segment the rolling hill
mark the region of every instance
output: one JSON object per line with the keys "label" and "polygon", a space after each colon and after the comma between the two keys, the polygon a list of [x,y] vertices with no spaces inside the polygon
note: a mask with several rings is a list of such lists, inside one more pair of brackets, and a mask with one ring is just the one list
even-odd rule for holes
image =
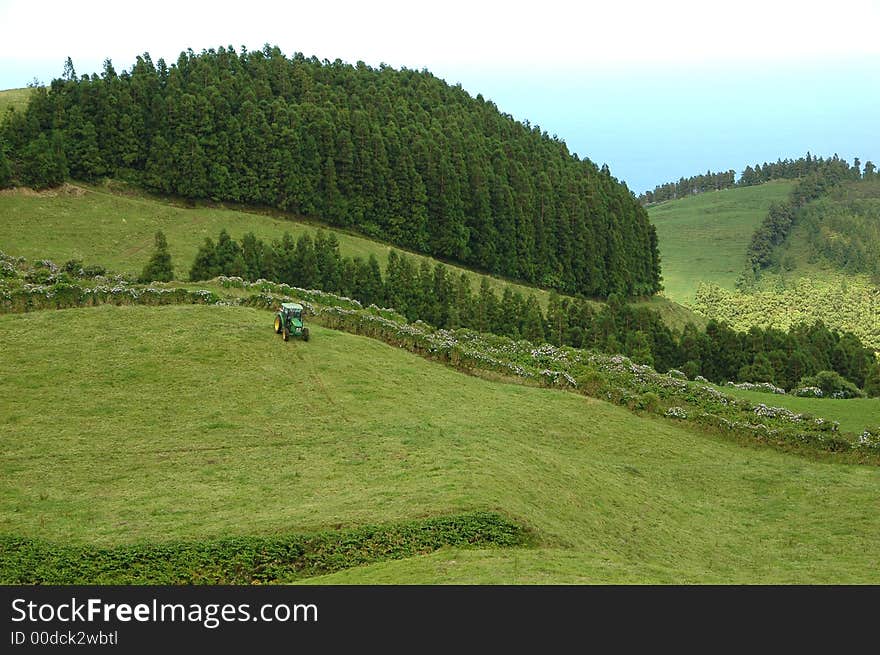
{"label": "rolling hill", "polygon": [[[62,263],[70,259],[82,259],[85,264],[99,264],[115,272],[138,275],[150,256],[156,231],[161,229],[167,237],[177,279],[186,279],[198,249],[206,237],[216,238],[221,229],[226,229],[235,240],[249,232],[266,241],[280,239],[286,231],[297,237],[302,234],[314,235],[323,224],[280,212],[257,211],[252,208],[227,208],[211,204],[197,205],[163,199],[123,184],[109,182],[101,185],[69,184],[57,189],[38,192],[22,189],[0,190],[0,249],[12,255],[33,259],[46,257]],[[384,270],[392,246],[335,228],[343,256],[367,258],[374,254]],[[671,328],[679,329],[688,321],[701,326],[706,321],[681,305],[661,296],[654,296],[634,303],[655,310]],[[509,285],[525,296],[533,294],[546,309],[549,291],[447,264],[456,277],[464,272],[470,277],[473,289],[479,289],[482,279],[486,279],[500,297],[504,287]],[[424,258],[433,266],[437,260],[409,252],[417,264]]]}
{"label": "rolling hill", "polygon": [[[499,549],[444,548],[433,554],[342,571],[319,582],[878,582],[878,514],[866,511],[880,491],[876,468],[817,462],[763,448],[753,448],[577,395],[471,377],[373,340],[315,326],[313,341],[283,344],[271,331],[269,313],[245,308],[208,306],[102,307],[0,316],[5,348],[0,370],[4,409],[0,531],[54,542],[111,547],[134,543],[213,539],[220,535],[272,535],[357,527],[473,510],[497,511],[534,533],[533,545]],[[65,326],[47,334],[47,322]]]}
{"label": "rolling hill", "polygon": [[125,179],[162,194],[267,206],[325,221],[402,247],[565,293],[605,298],[610,295],[649,296],[660,288],[656,236],[646,213],[630,191],[608,169],[569,152],[563,141],[498,109],[495,104],[423,71],[323,61],[297,53],[291,57],[268,45],[258,52],[224,48],[182,52],[175,63],[153,62],[147,53],[138,56],[132,69],[118,74],[108,59],[101,75],[76,77],[70,74],[34,91],[25,110],[0,125],[6,148],[3,179],[33,188],[51,188],[67,180]]}
{"label": "rolling hill", "polygon": [[724,289],[733,290],[737,279],[746,267],[746,255],[752,235],[765,216],[770,205],[784,200],[794,187],[795,182],[779,180],[756,186],[733,188],[660,203],[648,208],[649,215],[657,230],[662,266],[664,295],[677,302],[686,304],[693,301],[700,282],[714,283]]}
{"label": "rolling hill", "polygon": [[814,201],[802,209],[789,237],[774,252],[775,267],[778,271],[791,276],[818,276],[824,274],[838,274],[871,277],[876,285],[880,280],[880,178],[846,183],[833,190],[829,196]]}
{"label": "rolling hill", "polygon": [[878,282],[877,256],[880,251],[880,234],[877,229],[877,218],[880,214],[880,183],[874,180],[844,182],[827,196],[811,202],[798,211],[794,224],[786,239],[773,250],[771,266],[756,276],[747,276],[739,290],[727,284],[703,280],[690,306],[707,317],[726,321],[742,331],[754,325],[770,325],[784,330],[798,322],[820,320],[837,329],[854,333],[867,345],[880,351],[880,288]]}
{"label": "rolling hill", "polygon": [[[63,280],[49,290],[24,275],[14,281],[19,307],[0,278],[1,299],[10,313],[0,315],[3,354],[0,365],[0,580],[118,582],[120,572],[149,561],[148,572],[173,561],[182,582],[456,583],[878,583],[880,518],[872,511],[880,486],[874,454],[857,443],[861,432],[880,418],[880,399],[828,401],[723,391],[658,374],[625,358],[602,356],[633,385],[625,386],[610,371],[581,367],[576,394],[539,386],[537,379],[562,379],[570,352],[524,342],[494,341],[472,361],[497,364],[495,369],[462,364],[466,349],[443,329],[433,335],[448,347],[447,360],[415,339],[420,327],[381,317],[404,336],[391,346],[369,330],[332,330],[329,318],[311,324],[312,341],[284,343],[271,332],[271,314],[254,308],[276,304],[279,285],[249,288],[230,281],[152,286],[148,295],[160,299],[183,285],[212,304],[35,309],[27,295],[63,304],[75,285]],[[158,198],[120,181],[69,184],[42,192],[17,189],[0,191],[0,249],[12,255],[63,262],[75,258],[130,274],[141,271],[159,229],[168,237],[177,278],[184,278],[201,241],[225,228],[237,239],[249,231],[266,240],[314,232],[325,224],[296,212]],[[791,184],[779,182],[689,198],[652,207],[669,295],[644,301],[677,328],[695,316],[675,301],[692,302],[703,278],[732,290],[751,234],[771,201],[785,197]],[[336,226],[341,253],[387,261],[390,245]],[[810,413],[808,417],[769,416],[754,402]],[[535,371],[518,378],[515,351],[527,355]],[[535,293],[545,307],[549,292],[521,284],[521,293]],[[148,294],[117,281],[120,295]],[[483,273],[457,268],[478,286]],[[112,280],[91,281],[112,295]],[[839,432],[817,417],[840,421]],[[491,285],[499,291],[506,281],[492,276]]]}

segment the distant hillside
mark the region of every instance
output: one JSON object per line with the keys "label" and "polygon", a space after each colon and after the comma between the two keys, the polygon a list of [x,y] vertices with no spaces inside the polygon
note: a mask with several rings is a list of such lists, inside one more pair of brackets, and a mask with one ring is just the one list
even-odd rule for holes
{"label": "distant hillside", "polygon": [[738,289],[709,280],[699,286],[692,307],[706,317],[727,321],[741,331],[755,326],[787,329],[798,322],[819,320],[836,329],[852,332],[867,345],[880,350],[880,221],[880,180],[874,179],[845,182],[831,190],[828,196],[815,200],[792,212],[785,238],[778,245],[767,248],[765,267],[742,278]]}
{"label": "distant hillside", "polygon": [[827,197],[814,201],[802,209],[789,237],[773,255],[773,262],[776,268],[793,274],[808,274],[818,269],[831,268],[846,274],[866,274],[880,284],[880,177],[856,182],[849,182],[836,189]]}
{"label": "distant hillside", "polygon": [[102,75],[77,77],[69,60],[63,78],[35,91],[25,113],[6,123],[3,135],[10,149],[12,180],[36,187],[56,184],[67,178],[93,180],[108,176],[131,180],[157,191],[189,198],[208,198],[270,206],[321,219],[401,246],[509,277],[592,297],[650,295],[660,288],[655,231],[633,194],[604,168],[570,154],[564,143],[499,111],[493,103],[440,80],[427,72],[320,61],[297,54],[291,59],[269,47],[248,53],[224,49],[182,54],[174,65],[140,56],[132,69],[119,75],[108,61]]}
{"label": "distant hillside", "polygon": [[771,204],[784,201],[796,184],[790,181],[775,181],[758,186],[737,188],[693,196],[652,206],[647,211],[656,228],[663,267],[664,294],[677,302],[691,302],[700,282],[710,282],[730,290],[734,289],[736,280],[746,266],[746,253],[753,234],[766,215]]}
{"label": "distant hillside", "polygon": [[32,90],[31,88],[25,88],[21,89],[0,90],[0,122],[10,108],[20,112],[25,110],[29,98]]}
{"label": "distant hillside", "polygon": [[[705,173],[658,185],[653,190],[646,191],[638,196],[639,201],[645,205],[680,199],[703,193],[736,187],[753,186],[776,180],[799,180],[824,169],[836,169],[842,171],[845,176],[861,176],[861,161],[856,157],[852,166],[836,154],[829,158],[817,157],[808,152],[805,156],[797,159],[779,159],[775,162],[746,166],[737,181],[735,171],[714,172],[710,170]],[[870,177],[877,168],[871,161],[867,161],[864,168],[866,176]]]}

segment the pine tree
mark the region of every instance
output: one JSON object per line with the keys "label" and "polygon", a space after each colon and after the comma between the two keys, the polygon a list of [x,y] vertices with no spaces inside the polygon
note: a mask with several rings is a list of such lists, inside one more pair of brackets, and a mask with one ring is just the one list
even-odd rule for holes
{"label": "pine tree", "polygon": [[455,282],[452,303],[450,307],[449,327],[453,328],[462,327],[472,327],[474,323],[473,297],[472,295],[470,279],[466,273],[461,272]]}
{"label": "pine tree", "polygon": [[264,258],[265,246],[263,242],[257,239],[253,232],[249,232],[241,239],[241,253],[244,265],[244,272],[241,276],[248,280],[253,281],[261,277],[264,266]]}
{"label": "pine tree", "polygon": [[435,304],[435,313],[434,318],[438,327],[449,327],[451,314],[451,303],[453,300],[453,287],[446,267],[439,262],[434,266],[433,275],[433,287],[432,291]]}
{"label": "pine tree", "polygon": [[173,269],[172,262],[165,235],[162,231],[158,231],[155,236],[155,247],[154,252],[142,272],[139,281],[143,283],[149,283],[154,281],[167,282],[173,280]]}
{"label": "pine tree", "polygon": [[293,272],[293,285],[308,289],[318,288],[320,280],[320,272],[318,266],[318,262],[313,241],[308,234],[303,234],[297,239],[293,259],[294,263]]}
{"label": "pine tree", "polygon": [[563,302],[558,293],[551,291],[548,302],[547,315],[547,336],[549,343],[559,346],[565,342],[565,337],[568,331],[568,307]]}
{"label": "pine tree", "polygon": [[364,280],[363,294],[364,296],[363,300],[367,305],[372,304],[383,306],[386,300],[381,272],[378,260],[372,252],[368,258]]}
{"label": "pine tree", "polygon": [[51,141],[44,134],[40,134],[38,138],[26,145],[21,154],[19,166],[19,177],[25,185],[35,189],[44,189],[60,185],[66,178],[68,174],[66,159],[62,150],[54,137]]}
{"label": "pine tree", "polygon": [[237,256],[240,255],[240,247],[238,243],[232,239],[226,230],[222,229],[219,235],[216,247],[214,263],[217,271],[216,275],[233,275],[233,270]]}
{"label": "pine tree", "polygon": [[543,343],[545,338],[544,329],[544,321],[537,301],[534,295],[531,293],[527,300],[522,331],[523,338],[535,344]]}
{"label": "pine tree", "polygon": [[189,274],[190,281],[198,281],[210,279],[220,274],[220,270],[217,264],[216,255],[216,247],[214,243],[210,238],[206,238],[204,242],[197,252],[195,260]]}
{"label": "pine tree", "polygon": [[12,180],[12,170],[11,165],[7,157],[5,149],[1,140],[0,142],[0,188],[4,188],[10,185]]}

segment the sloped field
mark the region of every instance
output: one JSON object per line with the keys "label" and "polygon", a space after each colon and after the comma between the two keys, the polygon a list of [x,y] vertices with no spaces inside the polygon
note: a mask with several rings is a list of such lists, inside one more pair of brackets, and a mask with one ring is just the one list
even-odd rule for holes
{"label": "sloped field", "polygon": [[0,360],[0,531],[62,544],[107,546],[341,530],[473,511],[492,510],[533,531],[532,546],[484,550],[445,548],[435,554],[355,568],[315,580],[401,582],[544,582],[719,581],[878,582],[880,471],[875,467],[819,463],[765,449],[748,448],[578,395],[470,377],[372,340],[314,326],[312,341],[283,343],[271,330],[271,314],[242,307],[101,307],[0,316],[4,355]]}

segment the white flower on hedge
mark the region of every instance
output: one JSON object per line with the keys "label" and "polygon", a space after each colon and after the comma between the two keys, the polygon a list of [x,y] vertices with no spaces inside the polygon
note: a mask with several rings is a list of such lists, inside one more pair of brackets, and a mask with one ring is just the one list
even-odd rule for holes
{"label": "white flower on hedge", "polygon": [[664,416],[669,417],[681,419],[687,419],[687,414],[683,407],[674,406],[669,408],[665,411]]}

